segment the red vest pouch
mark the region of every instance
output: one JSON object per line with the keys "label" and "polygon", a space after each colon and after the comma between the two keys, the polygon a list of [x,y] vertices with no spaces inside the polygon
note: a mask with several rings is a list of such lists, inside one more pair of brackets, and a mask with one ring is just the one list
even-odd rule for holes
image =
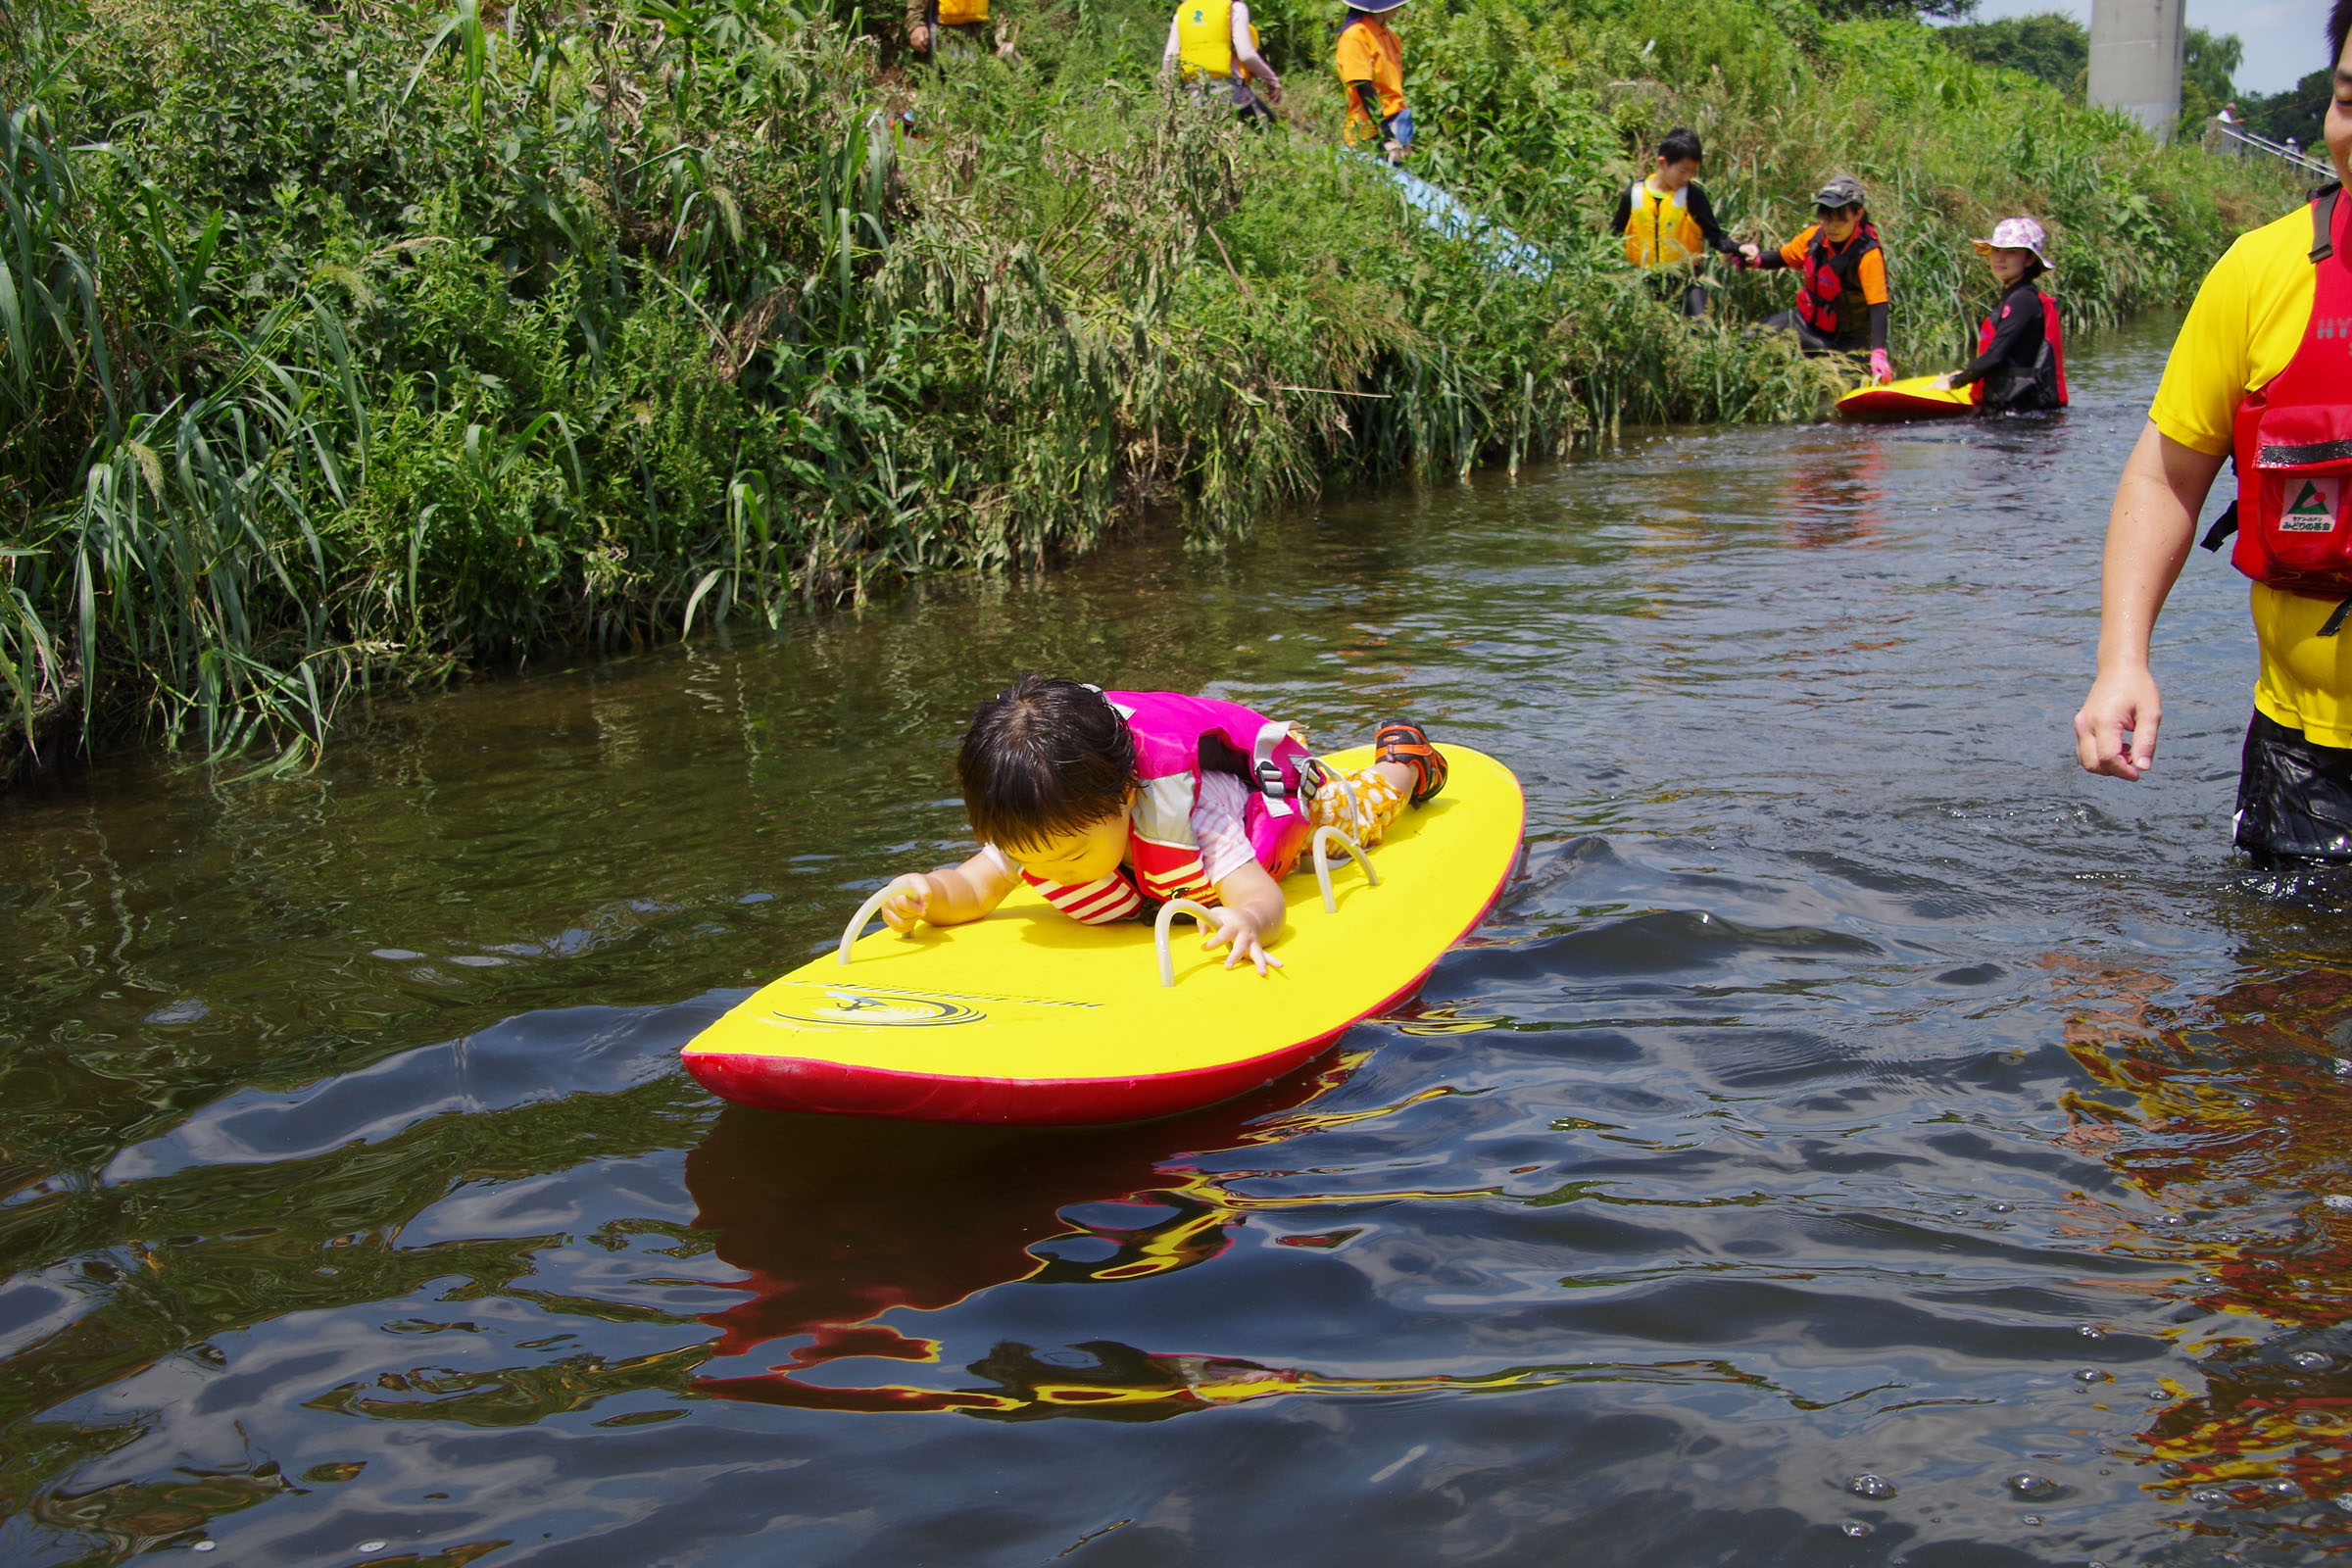
{"label": "red vest pouch", "polygon": [[2312,315],[2302,343],[2284,370],[2241,403],[2233,423],[2233,454],[2238,474],[2237,536],[2231,563],[2248,577],[2274,587],[2317,597],[2352,596],[2352,207],[2331,190],[2314,203],[2316,287]]}

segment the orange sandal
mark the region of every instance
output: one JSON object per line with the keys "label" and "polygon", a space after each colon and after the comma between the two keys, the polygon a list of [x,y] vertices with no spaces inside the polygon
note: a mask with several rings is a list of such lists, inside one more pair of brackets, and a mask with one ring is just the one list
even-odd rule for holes
{"label": "orange sandal", "polygon": [[1447,761],[1420,726],[1405,721],[1389,721],[1375,732],[1376,761],[1400,763],[1413,769],[1416,781],[1408,803],[1416,808],[1442,793],[1448,775]]}

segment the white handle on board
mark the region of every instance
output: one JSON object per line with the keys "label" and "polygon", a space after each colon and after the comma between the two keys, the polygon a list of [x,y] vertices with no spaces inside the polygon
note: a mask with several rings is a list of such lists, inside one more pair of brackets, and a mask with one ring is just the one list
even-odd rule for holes
{"label": "white handle on board", "polygon": [[1313,861],[1326,912],[1336,912],[1336,899],[1333,888],[1330,860],[1330,846],[1336,842],[1364,872],[1369,886],[1379,886],[1379,877],[1360,845],[1352,838],[1335,826],[1324,826],[1316,830],[1312,840]]}
{"label": "white handle on board", "polygon": [[1362,820],[1360,804],[1355,786],[1348,775],[1335,769],[1331,769],[1331,782],[1337,783],[1348,804],[1350,826],[1359,824]]}
{"label": "white handle on board", "polygon": [[853,948],[867,922],[874,917],[882,906],[893,894],[896,878],[893,883],[871,895],[862,903],[845,929],[838,945],[837,956],[839,964],[847,966],[851,961]]}
{"label": "white handle on board", "polygon": [[1162,906],[1155,921],[1155,947],[1160,982],[1164,989],[1175,984],[1171,946],[1173,921],[1180,915],[1191,916],[1201,930],[1205,931],[1211,928],[1212,916],[1210,909],[1193,900],[1178,898],[1169,901]]}

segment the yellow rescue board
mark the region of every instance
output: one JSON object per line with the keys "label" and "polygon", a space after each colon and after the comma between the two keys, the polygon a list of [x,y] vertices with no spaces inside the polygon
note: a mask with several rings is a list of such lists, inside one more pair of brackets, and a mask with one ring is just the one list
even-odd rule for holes
{"label": "yellow rescue board", "polygon": [[1937,376],[1922,376],[1896,380],[1886,384],[1865,386],[1845,394],[1838,400],[1837,414],[1849,418],[1891,420],[1959,416],[1977,412],[1970,388],[1940,389],[1935,386]]}
{"label": "yellow rescue board", "polygon": [[[683,1049],[685,1067],[723,1099],[781,1108],[960,1121],[1110,1122],[1169,1114],[1241,1094],[1296,1066],[1348,1027],[1403,999],[1493,906],[1516,865],[1524,821],[1524,796],[1508,768],[1469,747],[1444,745],[1451,772],[1444,795],[1403,814],[1369,856],[1380,885],[1342,857],[1332,866],[1336,910],[1327,913],[1310,866],[1285,880],[1289,921],[1272,951],[1286,966],[1264,977],[1204,952],[1190,920],[1174,928],[1174,985],[1162,988],[1151,924],[1087,925],[1059,913],[1024,885],[987,918],[956,927],[923,926],[907,938],[880,929],[857,942],[846,966],[829,953],[759,991]],[[1326,759],[1343,769],[1369,763],[1365,747]]]}

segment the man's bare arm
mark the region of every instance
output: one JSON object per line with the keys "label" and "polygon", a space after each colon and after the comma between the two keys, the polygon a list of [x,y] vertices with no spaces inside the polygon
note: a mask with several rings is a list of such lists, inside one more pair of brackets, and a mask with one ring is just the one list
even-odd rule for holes
{"label": "man's bare arm", "polygon": [[2074,721],[2079,761],[2087,770],[2129,780],[2137,779],[2153,763],[2161,719],[2161,697],[2148,661],[2154,626],[2191,547],[2197,515],[2225,458],[2197,451],[2162,434],[2152,422],[2144,428],[2123,470],[2113,503],[2104,551],[2101,620],[2095,680]]}

